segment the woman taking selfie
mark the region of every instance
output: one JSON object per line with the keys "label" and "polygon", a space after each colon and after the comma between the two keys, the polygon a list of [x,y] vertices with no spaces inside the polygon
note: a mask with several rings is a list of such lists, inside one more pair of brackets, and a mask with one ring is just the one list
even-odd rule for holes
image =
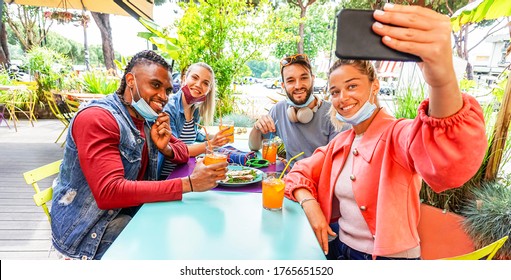
{"label": "woman taking selfie", "polygon": [[[379,89],[379,83],[373,66],[369,61],[355,60],[338,60],[329,71],[329,87],[332,103],[332,121],[339,121],[351,124],[353,128],[340,134],[326,146],[317,149],[312,156],[297,162],[286,178],[286,196],[300,202],[321,246],[330,259],[420,259],[420,242],[417,230],[419,219],[421,178],[436,192],[459,187],[471,178],[479,168],[487,147],[482,109],[475,99],[460,92],[453,68],[451,46],[451,29],[448,17],[422,7],[386,4],[383,11],[375,11],[374,17],[377,21],[373,26],[373,31],[382,36],[384,44],[394,49],[419,56],[422,60],[420,66],[429,90],[429,99],[423,101],[418,108],[418,116],[414,119],[396,119],[378,105],[376,97]],[[334,232],[329,226],[329,222],[338,222],[339,232]],[[329,236],[336,238],[329,249],[328,243]]]}

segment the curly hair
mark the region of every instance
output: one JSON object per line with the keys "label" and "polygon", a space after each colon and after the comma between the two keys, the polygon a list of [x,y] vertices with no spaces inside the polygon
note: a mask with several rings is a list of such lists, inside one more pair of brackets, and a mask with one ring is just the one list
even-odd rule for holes
{"label": "curly hair", "polygon": [[126,74],[130,72],[135,66],[139,65],[143,65],[158,64],[162,66],[169,71],[171,71],[171,67],[164,58],[159,55],[155,52],[151,50],[144,50],[134,55],[127,65],[124,71],[123,77],[122,77],[120,85],[115,94],[122,96],[126,88]]}

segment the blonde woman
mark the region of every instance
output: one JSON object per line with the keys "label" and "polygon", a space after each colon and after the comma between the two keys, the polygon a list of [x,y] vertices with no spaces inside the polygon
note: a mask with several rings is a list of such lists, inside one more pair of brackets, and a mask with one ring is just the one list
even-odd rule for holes
{"label": "blonde woman", "polygon": [[[201,131],[198,123],[202,120],[203,125],[211,125],[213,121],[214,116],[216,92],[215,75],[213,69],[207,64],[203,62],[200,62],[190,65],[185,73],[181,89],[175,94],[169,97],[169,101],[164,110],[170,117],[171,130],[173,135],[187,144],[188,150],[191,157],[196,156],[205,152],[207,144],[205,141],[206,137]],[[176,166],[161,155],[159,161],[160,179],[165,179]],[[222,146],[228,143],[230,134],[224,134],[218,133],[207,137],[212,146]]]}

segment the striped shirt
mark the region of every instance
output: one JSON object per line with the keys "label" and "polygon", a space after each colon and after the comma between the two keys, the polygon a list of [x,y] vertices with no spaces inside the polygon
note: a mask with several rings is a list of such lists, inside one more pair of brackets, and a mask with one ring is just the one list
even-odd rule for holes
{"label": "striped shirt", "polygon": [[[195,132],[195,123],[193,119],[189,120],[191,121],[185,121],[182,131],[178,138],[183,141],[186,145],[194,144],[197,136]],[[159,179],[161,180],[165,180],[168,176],[175,168],[177,164],[173,163],[169,160],[165,160],[163,164],[161,174]]]}

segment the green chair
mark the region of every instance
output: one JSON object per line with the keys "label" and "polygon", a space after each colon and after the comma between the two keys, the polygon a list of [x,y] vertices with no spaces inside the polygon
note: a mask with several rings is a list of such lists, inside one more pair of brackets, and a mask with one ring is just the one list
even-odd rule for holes
{"label": "green chair", "polygon": [[505,236],[500,239],[488,245],[473,252],[457,256],[447,258],[443,258],[443,260],[491,260],[497,252],[504,244],[508,238],[508,236]]}
{"label": "green chair", "polygon": [[44,211],[47,216],[49,222],[51,222],[51,218],[49,210],[46,203],[52,199],[53,191],[52,185],[41,191],[38,185],[39,181],[46,178],[58,173],[62,160],[59,160],[51,163],[23,173],[24,178],[27,184],[31,185],[34,189],[35,193],[33,196],[34,201],[36,205],[42,207]]}

